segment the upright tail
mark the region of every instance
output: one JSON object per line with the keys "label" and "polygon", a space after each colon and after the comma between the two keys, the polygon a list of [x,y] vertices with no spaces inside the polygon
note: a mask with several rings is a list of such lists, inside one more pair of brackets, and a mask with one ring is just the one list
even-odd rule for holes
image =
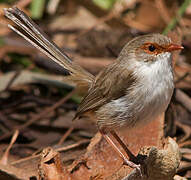
{"label": "upright tail", "polygon": [[21,36],[38,49],[46,55],[51,59],[69,71],[71,75],[70,79],[76,83],[81,86],[90,87],[94,78],[94,76],[81,67],[75,63],[63,52],[61,50],[55,43],[51,41],[45,33],[40,29],[38,25],[33,22],[32,19],[27,16],[24,12],[15,7],[12,8],[4,9],[5,16],[14,22],[18,27],[15,27],[9,24],[7,26]]}

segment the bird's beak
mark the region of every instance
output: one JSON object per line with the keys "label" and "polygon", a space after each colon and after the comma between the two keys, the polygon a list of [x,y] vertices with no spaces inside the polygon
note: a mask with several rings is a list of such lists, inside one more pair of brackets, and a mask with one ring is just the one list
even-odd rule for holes
{"label": "bird's beak", "polygon": [[180,45],[175,44],[171,44],[166,47],[166,51],[171,52],[171,51],[180,50],[184,49],[184,47]]}

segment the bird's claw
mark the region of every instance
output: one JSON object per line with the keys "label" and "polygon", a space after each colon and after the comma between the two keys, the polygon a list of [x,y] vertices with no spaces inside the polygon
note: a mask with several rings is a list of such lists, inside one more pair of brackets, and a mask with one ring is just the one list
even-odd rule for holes
{"label": "bird's claw", "polygon": [[141,169],[141,165],[140,164],[136,164],[126,159],[124,160],[124,164],[129,166],[130,167],[134,169],[136,169],[137,173],[138,171],[140,175],[142,178],[143,176]]}
{"label": "bird's claw", "polygon": [[136,164],[134,168],[138,171],[136,172],[140,172],[139,173],[142,178],[143,176],[141,169],[141,165],[139,163],[137,166]]}

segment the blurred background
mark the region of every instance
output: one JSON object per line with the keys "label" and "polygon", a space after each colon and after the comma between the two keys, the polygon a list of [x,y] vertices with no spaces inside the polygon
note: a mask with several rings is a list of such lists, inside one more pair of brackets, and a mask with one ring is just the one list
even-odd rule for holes
{"label": "blurred background", "polygon": [[[184,45],[184,50],[180,53],[174,53],[173,58],[174,72],[176,89],[170,105],[165,115],[164,132],[165,137],[170,136],[176,139],[183,155],[181,163],[177,173],[178,177],[191,178],[191,86],[191,0],[0,0],[0,144],[0,157],[3,156],[5,150],[9,144],[13,134],[16,134],[17,138],[9,156],[9,161],[16,161],[39,151],[43,148],[48,146],[57,147],[61,145],[65,146],[79,143],[76,149],[69,149],[64,157],[63,161],[65,165],[71,164],[75,159],[84,153],[89,142],[97,131],[94,124],[90,121],[84,120],[77,121],[73,124],[71,120],[73,118],[78,105],[82,98],[83,91],[73,94],[74,85],[66,81],[64,77],[69,73],[51,61],[47,61],[48,58],[41,53],[22,38],[8,28],[6,24],[13,23],[4,17],[3,8],[8,8],[15,5],[22,10],[35,21],[66,54],[88,71],[95,75],[102,69],[109,64],[114,62],[120,51],[125,44],[134,37],[144,34],[151,33],[162,33],[171,37],[173,41]],[[31,167],[35,164],[30,162]],[[20,131],[17,135],[16,130]]]}

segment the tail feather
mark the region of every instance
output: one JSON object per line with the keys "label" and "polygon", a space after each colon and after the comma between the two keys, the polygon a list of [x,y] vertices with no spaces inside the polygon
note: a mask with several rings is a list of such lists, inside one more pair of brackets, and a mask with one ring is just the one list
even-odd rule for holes
{"label": "tail feather", "polygon": [[5,15],[8,18],[14,22],[19,28],[13,26],[9,24],[8,27],[14,31],[21,36],[38,49],[46,55],[51,59],[69,71],[71,75],[71,80],[80,85],[90,87],[94,78],[94,76],[75,63],[63,52],[60,49],[55,43],[51,41],[48,37],[26,14],[17,8],[15,7],[13,8],[4,9]]}

